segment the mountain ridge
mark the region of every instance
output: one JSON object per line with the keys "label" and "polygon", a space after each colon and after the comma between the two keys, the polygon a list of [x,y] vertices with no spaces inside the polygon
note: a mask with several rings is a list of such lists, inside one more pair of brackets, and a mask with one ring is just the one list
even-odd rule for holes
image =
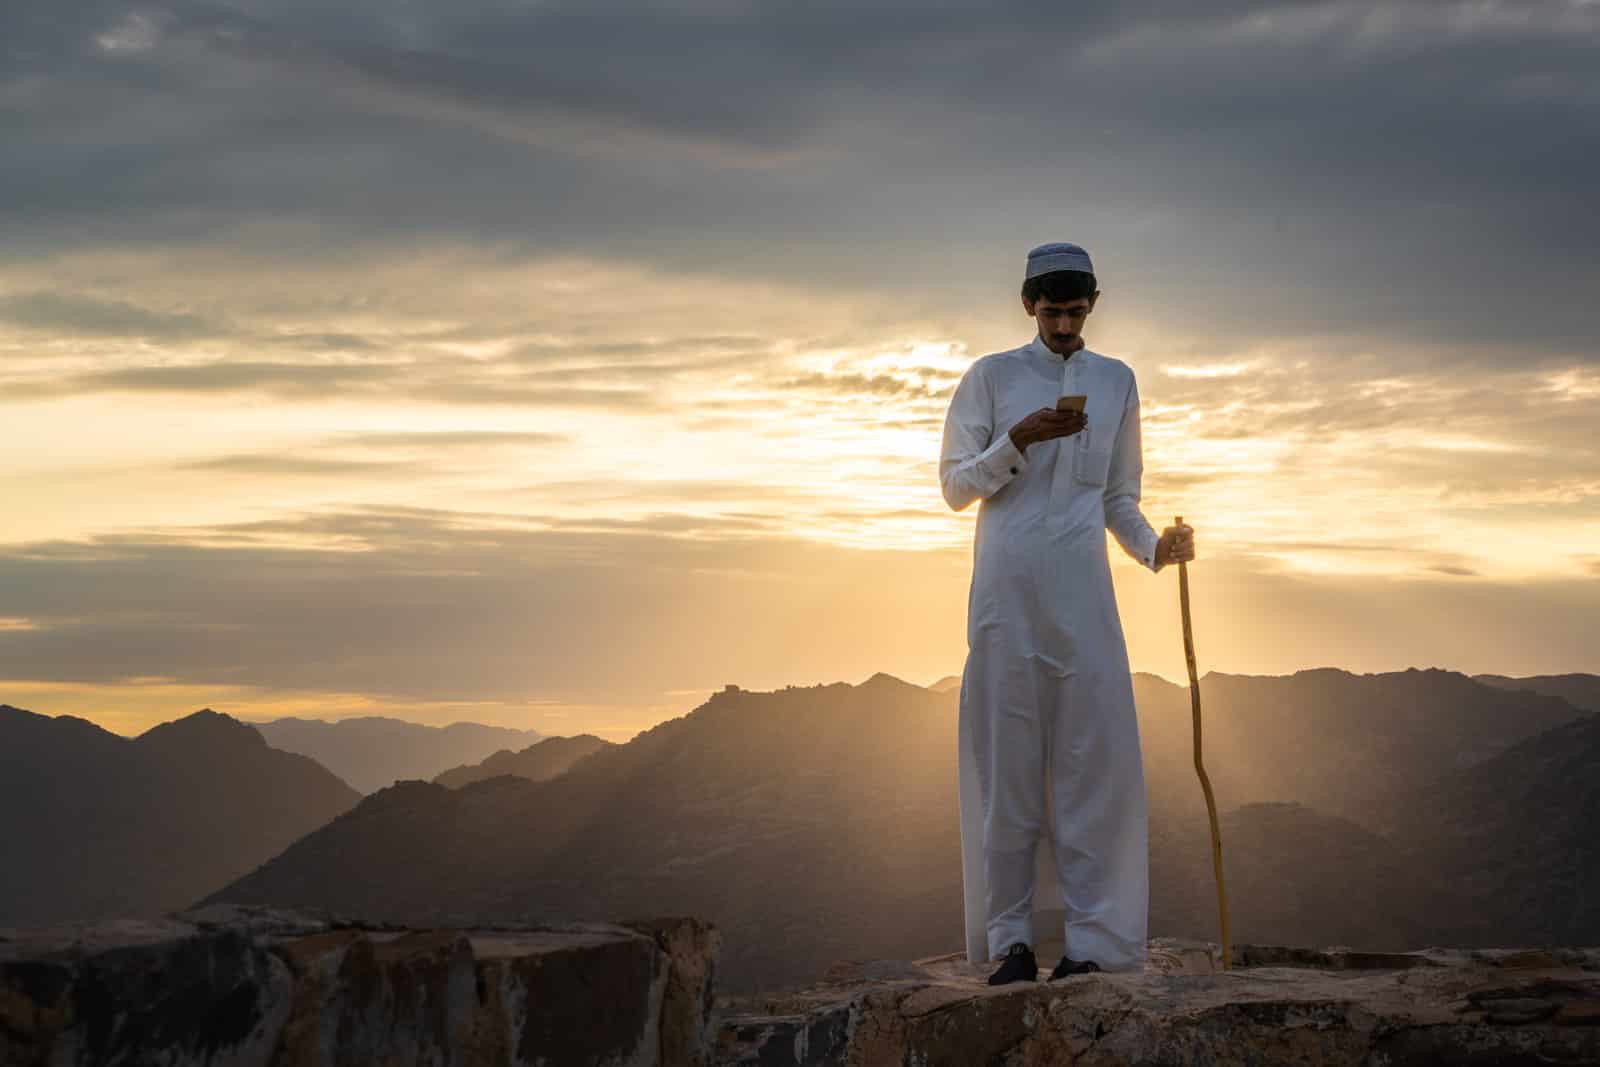
{"label": "mountain ridge", "polygon": [[[582,760],[563,775],[540,783],[499,776],[456,789],[407,782],[376,794],[247,877],[219,889],[204,902],[313,906],[407,922],[437,921],[450,914],[589,919],[650,908],[704,915],[729,934],[728,980],[737,989],[803,981],[843,955],[909,958],[953,950],[961,928],[960,861],[954,782],[957,697],[876,675],[856,687],[843,682],[771,691],[723,690],[689,712]],[[1445,935],[1479,905],[1436,877],[1407,839],[1353,817],[1349,793],[1371,793],[1406,805],[1418,786],[1525,740],[1537,726],[1577,721],[1585,712],[1538,694],[1507,693],[1447,670],[1360,675],[1333,669],[1300,678],[1216,676],[1206,688],[1207,759],[1230,835],[1223,848],[1237,899],[1235,937],[1345,944],[1363,932],[1385,950]],[[1152,935],[1215,937],[1208,832],[1192,764],[1191,714],[1185,688],[1136,678],[1151,823]],[[1463,728],[1461,751],[1437,745]],[[1304,721],[1284,713],[1304,698]]]}
{"label": "mountain ridge", "polygon": [[533,781],[541,781],[566,772],[573,765],[591,754],[613,744],[591,734],[583,734],[570,737],[546,737],[518,752],[503,749],[492,754],[479,763],[452,768],[433,777],[432,783],[458,788],[473,782],[500,775],[510,775]]}
{"label": "mountain ridge", "polygon": [[157,726],[134,738],[120,736],[74,716],[51,717],[4,704],[0,709],[0,834],[10,857],[25,856],[27,861],[0,863],[0,925],[121,916],[158,915],[187,903],[195,894],[242,875],[356,803],[360,795],[315,761],[270,748],[254,729],[208,709]]}
{"label": "mountain ridge", "polygon": [[1600,713],[1600,676],[1584,673],[1566,673],[1568,674],[1515,677],[1492,674],[1473,675],[1474,680],[1501,688],[1522,689],[1562,698],[1577,706],[1596,713]]}
{"label": "mountain ridge", "polygon": [[522,749],[545,736],[537,731],[460,721],[442,727],[384,716],[360,716],[331,720],[289,716],[251,724],[274,748],[307,756],[333,771],[362,793],[369,793],[404,779],[428,780],[455,767],[477,763],[500,749]]}

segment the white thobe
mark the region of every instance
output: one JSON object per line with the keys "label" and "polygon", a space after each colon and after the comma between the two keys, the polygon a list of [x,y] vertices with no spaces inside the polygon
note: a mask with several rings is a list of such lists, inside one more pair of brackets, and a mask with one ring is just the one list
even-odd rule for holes
{"label": "white thobe", "polygon": [[[1158,534],[1139,509],[1142,464],[1138,391],[1132,370],[1122,361],[1084,349],[1062,358],[1036,335],[1026,346],[978,358],[957,385],[945,421],[940,469],[943,497],[957,511],[980,499],[968,612],[968,653],[962,678],[959,716],[960,804],[967,953],[974,964],[998,957],[1017,941],[1031,945],[1036,848],[1049,814],[1065,919],[1065,954],[1111,971],[1141,969],[1145,958],[1148,909],[1148,845],[1145,789],[1129,662],[1109,568],[1105,531],[1109,529],[1127,553],[1153,571]],[[1007,431],[1025,416],[1067,394],[1086,394],[1087,427],[1077,434],[1016,449]]]}

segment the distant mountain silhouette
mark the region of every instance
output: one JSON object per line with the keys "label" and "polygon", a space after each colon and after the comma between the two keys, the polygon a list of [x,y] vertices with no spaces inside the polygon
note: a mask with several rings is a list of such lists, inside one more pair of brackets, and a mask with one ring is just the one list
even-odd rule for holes
{"label": "distant mountain silhouette", "polygon": [[0,867],[0,926],[115,916],[156,915],[184,906],[198,895],[240,876],[357,803],[360,795],[310,758],[271,749],[255,729],[208,709],[156,727],[135,739],[120,737],[75,716],[51,717],[0,704],[0,839],[5,845]]}
{"label": "distant mountain silhouette", "polygon": [[961,920],[954,787],[954,699],[884,677],[862,684],[791,688],[768,694],[724,689],[695,711],[590,756],[557,778],[538,783],[501,776],[458,789],[408,782],[380,792],[264,867],[208,899],[310,905],[435,921],[451,915],[599,918],[618,914],[698,914],[720,924],[726,935],[723,963],[736,984],[809,976],[842,954],[919,955],[958,940]]}
{"label": "distant mountain silhouette", "polygon": [[1576,673],[1574,674],[1533,676],[1517,678],[1491,674],[1473,675],[1475,681],[1498,688],[1527,690],[1561,698],[1577,707],[1593,712],[1600,712],[1600,675]]}
{"label": "distant mountain silhouette", "polygon": [[[1326,667],[1279,677],[1207,673],[1200,679],[1205,767],[1217,792],[1230,806],[1256,802],[1296,801],[1380,830],[1389,827],[1404,798],[1418,785],[1475,764],[1520,741],[1586,714],[1559,698],[1487,687],[1459,673],[1434,669],[1363,675]],[[1149,779],[1182,781],[1186,790],[1195,783],[1189,690],[1143,672],[1134,678]]]}
{"label": "distant mountain silhouette", "polygon": [[365,794],[408,779],[430,780],[448,769],[479,762],[500,749],[520,749],[541,739],[540,732],[461,722],[440,728],[391,718],[370,716],[328,721],[291,717],[253,724],[274,748],[310,756]]}
{"label": "distant mountain silhouette", "polygon": [[[590,756],[548,782],[499,777],[454,790],[417,782],[384,790],[209,900],[323,907],[403,921],[436,922],[464,916],[596,918],[645,912],[701,914],[724,928],[727,988],[748,989],[807,980],[839,958],[904,958],[956,950],[961,938],[960,858],[955,787],[956,692],[938,693],[879,675],[862,684],[719,693],[693,712]],[[1341,943],[1387,949],[1446,943],[1440,932],[1479,930],[1498,913],[1498,899],[1463,895],[1440,868],[1459,854],[1442,843],[1425,856],[1408,837],[1385,835],[1349,816],[1383,796],[1416,823],[1430,819],[1417,799],[1428,788],[1454,789],[1468,758],[1508,755],[1543,723],[1574,730],[1586,725],[1583,713],[1546,697],[1495,690],[1448,671],[1410,671],[1376,676],[1311,670],[1285,678],[1209,675],[1204,680],[1208,769],[1218,786],[1236,935],[1306,944]],[[1216,916],[1207,819],[1193,768],[1188,690],[1143,674],[1136,679],[1150,803],[1152,846],[1151,934],[1216,938]],[[1560,827],[1545,836],[1570,850],[1584,827],[1564,822],[1557,799],[1565,789],[1575,812],[1588,780],[1529,781],[1544,771],[1537,760],[1495,763],[1507,796]],[[1442,811],[1430,820],[1439,834],[1457,834],[1454,812]],[[1600,941],[1600,928],[1568,935],[1567,944]],[[1579,850],[1576,868],[1596,877],[1595,859]]]}
{"label": "distant mountain silhouette", "polygon": [[932,691],[942,693],[954,691],[958,693],[963,679],[960,674],[943,677],[926,688]]}
{"label": "distant mountain silhouette", "polygon": [[502,749],[480,763],[452,769],[434,777],[433,783],[457,789],[473,782],[501,775],[512,775],[532,781],[541,781],[564,773],[576,762],[600,749],[609,747],[612,743],[588,734],[571,737],[548,737],[518,752]]}

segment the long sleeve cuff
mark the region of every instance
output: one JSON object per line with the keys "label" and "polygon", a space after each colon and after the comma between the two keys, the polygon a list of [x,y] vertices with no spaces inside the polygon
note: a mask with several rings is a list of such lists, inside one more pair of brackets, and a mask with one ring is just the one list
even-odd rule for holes
{"label": "long sleeve cuff", "polygon": [[1107,527],[1130,557],[1136,560],[1154,573],[1157,569],[1155,563],[1155,555],[1160,536],[1139,510],[1136,502],[1125,495],[1107,503]]}
{"label": "long sleeve cuff", "polygon": [[1155,560],[1155,555],[1160,535],[1152,528],[1147,527],[1146,531],[1137,541],[1134,553],[1135,557],[1150,570],[1156,571]]}
{"label": "long sleeve cuff", "polygon": [[981,479],[983,495],[987,497],[1023,472],[1027,466],[1024,453],[1016,447],[1008,431],[1001,431],[991,445],[976,457],[974,465]]}

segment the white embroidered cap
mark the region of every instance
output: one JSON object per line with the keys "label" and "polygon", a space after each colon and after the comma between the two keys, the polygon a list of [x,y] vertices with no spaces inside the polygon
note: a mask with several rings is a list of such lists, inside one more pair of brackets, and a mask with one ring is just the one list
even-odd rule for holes
{"label": "white embroidered cap", "polygon": [[1051,272],[1064,270],[1094,273],[1088,253],[1079,245],[1065,242],[1056,242],[1039,245],[1028,252],[1025,279]]}

